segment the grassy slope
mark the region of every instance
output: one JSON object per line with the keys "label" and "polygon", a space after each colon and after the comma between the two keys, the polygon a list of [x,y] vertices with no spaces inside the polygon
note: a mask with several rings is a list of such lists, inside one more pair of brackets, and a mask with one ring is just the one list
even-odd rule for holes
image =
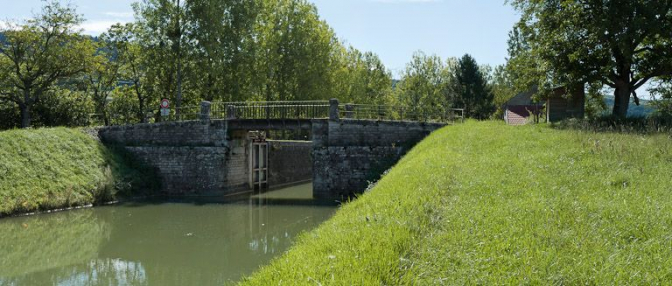
{"label": "grassy slope", "polygon": [[450,284],[645,284],[672,280],[672,180],[669,167],[672,162],[672,140],[666,135],[647,136],[585,133],[553,130],[542,126],[511,127],[495,122],[469,122],[463,125],[445,128],[433,134],[417,146],[370,192],[339,210],[335,216],[315,230],[301,236],[295,247],[242,283],[253,285],[301,284]]}
{"label": "grassy slope", "polygon": [[107,200],[113,197],[116,192],[142,186],[143,173],[132,170],[127,166],[123,157],[112,152],[100,143],[79,130],[62,128],[53,129],[17,130],[0,132],[0,216],[8,214],[81,205]]}

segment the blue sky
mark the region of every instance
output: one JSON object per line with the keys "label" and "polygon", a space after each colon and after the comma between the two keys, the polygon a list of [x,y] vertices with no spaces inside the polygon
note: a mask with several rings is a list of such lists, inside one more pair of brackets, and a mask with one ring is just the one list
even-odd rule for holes
{"label": "blue sky", "polygon": [[[505,62],[508,32],[519,17],[512,8],[504,4],[504,0],[311,0],[318,8],[319,13],[335,31],[340,39],[363,51],[372,51],[378,54],[385,64],[397,76],[415,51],[421,50],[428,54],[436,54],[444,58],[461,56],[466,53],[470,53],[482,64],[498,65]],[[70,0],[87,19],[82,28],[89,34],[99,34],[113,23],[133,21],[131,4],[135,0]],[[41,7],[41,0],[0,0],[0,19],[21,19],[28,18]]]}

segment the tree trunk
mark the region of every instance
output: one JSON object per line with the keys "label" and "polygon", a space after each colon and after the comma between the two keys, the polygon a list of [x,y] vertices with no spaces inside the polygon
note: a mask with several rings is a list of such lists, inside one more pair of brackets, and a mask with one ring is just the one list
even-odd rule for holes
{"label": "tree trunk", "polygon": [[177,92],[175,110],[177,119],[179,120],[180,119],[182,95],[182,65],[181,56],[178,51],[178,59],[177,80]]}
{"label": "tree trunk", "polygon": [[147,120],[145,104],[143,99],[140,95],[139,98],[139,118],[141,123],[145,123],[149,122]]}
{"label": "tree trunk", "polygon": [[614,99],[613,116],[620,118],[627,118],[627,113],[629,106],[630,98],[632,91],[628,81],[617,81],[614,93]]}
{"label": "tree trunk", "polygon": [[19,105],[21,111],[22,119],[21,124],[21,128],[29,128],[31,125],[31,119],[30,110],[30,106],[24,103],[20,104]]}
{"label": "tree trunk", "polygon": [[180,0],[178,0],[177,3],[178,12],[177,17],[178,32],[177,45],[177,93],[176,98],[175,111],[176,117],[178,121],[180,120],[181,110],[180,111],[182,99],[182,67],[181,38],[182,32],[180,18],[180,12],[181,14],[180,5]]}

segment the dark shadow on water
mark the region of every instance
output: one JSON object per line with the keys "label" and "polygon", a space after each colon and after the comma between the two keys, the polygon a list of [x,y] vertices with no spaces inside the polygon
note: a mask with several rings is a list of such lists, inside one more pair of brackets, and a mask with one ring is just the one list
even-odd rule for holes
{"label": "dark shadow on water", "polygon": [[339,201],[327,199],[316,199],[312,198],[312,184],[303,184],[285,188],[270,190],[262,193],[253,191],[226,196],[156,196],[127,200],[116,205],[131,207],[140,207],[148,205],[175,204],[190,204],[199,206],[215,204],[220,205],[235,204],[240,205],[240,204],[261,206],[265,205],[274,206],[315,206],[334,207],[341,204]]}
{"label": "dark shadow on water", "polygon": [[242,198],[201,197],[190,197],[186,198],[168,197],[155,197],[144,199],[138,199],[117,204],[116,205],[131,207],[142,207],[148,205],[175,204],[191,204],[199,206],[214,204],[222,205],[233,204],[252,204],[258,206],[268,205],[271,206],[315,206],[334,207],[340,205],[338,201],[330,200],[306,199],[276,198],[253,198],[249,196]]}

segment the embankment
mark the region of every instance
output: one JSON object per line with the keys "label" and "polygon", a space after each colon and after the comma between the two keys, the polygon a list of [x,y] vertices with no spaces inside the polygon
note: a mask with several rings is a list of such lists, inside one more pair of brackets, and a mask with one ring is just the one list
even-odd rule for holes
{"label": "embankment", "polygon": [[292,284],[321,285],[539,284],[663,284],[672,279],[672,178],[669,167],[672,162],[672,141],[669,134],[647,136],[555,130],[544,126],[510,127],[498,122],[469,123],[448,127],[436,132],[419,144],[366,194],[341,208],[334,217],[316,229],[301,236],[292,249],[244,281],[243,285],[269,285]]}
{"label": "embankment", "polygon": [[99,203],[112,200],[119,194],[129,194],[138,190],[150,190],[154,188],[149,172],[131,168],[132,159],[115,149],[106,147],[92,137],[77,129],[55,128],[51,129],[15,130],[0,132],[0,217],[14,214],[79,206]]}

